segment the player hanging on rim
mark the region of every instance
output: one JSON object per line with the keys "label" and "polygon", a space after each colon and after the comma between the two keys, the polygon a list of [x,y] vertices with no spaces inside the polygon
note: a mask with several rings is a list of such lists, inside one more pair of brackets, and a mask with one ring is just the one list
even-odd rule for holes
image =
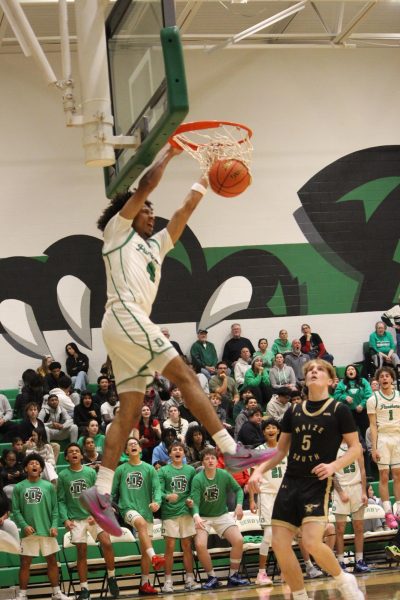
{"label": "player hanging on rim", "polygon": [[169,145],[140,180],[136,191],[116,196],[98,221],[99,228],[104,231],[103,255],[106,267],[107,285],[107,304],[102,324],[103,338],[112,363],[120,404],[120,411],[112,423],[107,435],[103,458],[95,486],[81,495],[81,500],[105,531],[118,536],[122,533],[111,508],[110,498],[113,476],[126,440],[134,423],[139,420],[146,385],[152,381],[155,370],[177,385],[188,402],[188,408],[205,427],[225,455],[225,463],[230,470],[242,470],[251,465],[261,463],[270,456],[271,450],[249,450],[237,445],[221,423],[202,389],[196,376],[183,362],[170,342],[162,333],[159,327],[152,323],[149,316],[159,286],[163,259],[179,239],[190,217],[206,192],[207,180],[203,177],[193,184],[185,199],[183,206],[174,213],[166,228],[154,235],[153,230],[155,217],[148,196],[157,186],[170,160],[182,151]]}
{"label": "player hanging on rim", "polygon": [[[322,569],[332,575],[344,600],[362,600],[364,596],[357,586],[356,578],[351,574],[343,572],[331,549],[323,541],[323,535],[328,516],[328,502],[334,472],[354,462],[362,453],[354,421],[349,409],[331,398],[328,390],[335,376],[334,368],[325,361],[318,359],[307,362],[304,368],[306,385],[308,389],[308,400],[292,406],[285,414],[281,422],[281,434],[278,444],[278,452],[263,465],[257,467],[250,478],[249,485],[252,492],[258,492],[265,471],[278,465],[289,452],[287,469],[275,502],[272,515],[272,546],[286,581],[291,589],[294,600],[308,600],[301,569],[292,547],[292,542],[298,528],[302,527],[302,543]],[[342,439],[348,444],[348,450],[339,458],[335,458]]]}

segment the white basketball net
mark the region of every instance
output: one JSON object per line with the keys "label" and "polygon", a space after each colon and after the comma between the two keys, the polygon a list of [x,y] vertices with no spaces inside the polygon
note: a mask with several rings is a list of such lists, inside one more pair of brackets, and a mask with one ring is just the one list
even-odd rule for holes
{"label": "white basketball net", "polygon": [[[205,176],[208,176],[208,172],[211,166],[216,160],[227,159],[234,159],[242,161],[251,173],[251,163],[253,147],[248,136],[248,132],[240,126],[236,126],[221,124],[218,128],[214,128],[199,130],[195,130],[177,134],[173,137],[174,141],[200,163],[201,170]],[[197,149],[192,148],[190,144],[197,144]]]}

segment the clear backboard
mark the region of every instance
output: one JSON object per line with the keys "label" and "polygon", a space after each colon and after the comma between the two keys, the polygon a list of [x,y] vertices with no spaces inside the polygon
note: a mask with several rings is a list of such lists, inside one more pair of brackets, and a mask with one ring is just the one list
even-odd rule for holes
{"label": "clear backboard", "polygon": [[188,113],[189,108],[182,47],[179,32],[175,24],[174,0],[117,0],[106,22],[107,43],[111,93],[115,135],[135,136],[138,144],[137,148],[127,148],[116,150],[116,164],[104,169],[106,193],[109,198],[113,197],[117,192],[124,191],[132,184],[146,167],[151,164],[155,156]]}

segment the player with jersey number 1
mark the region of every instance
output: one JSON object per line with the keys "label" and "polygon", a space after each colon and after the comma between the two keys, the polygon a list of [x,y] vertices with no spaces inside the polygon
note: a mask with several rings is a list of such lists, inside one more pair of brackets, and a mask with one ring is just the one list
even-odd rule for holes
{"label": "player with jersey number 1", "polygon": [[[302,540],[305,550],[310,553],[321,568],[335,578],[335,583],[344,600],[363,600],[364,596],[352,574],[343,572],[333,552],[322,540],[328,518],[328,506],[333,474],[338,470],[354,462],[361,454],[361,447],[353,418],[348,407],[333,400],[328,393],[336,374],[331,364],[320,359],[314,359],[304,365],[305,384],[308,390],[308,399],[301,404],[294,404],[286,412],[281,422],[281,433],[278,444],[277,454],[262,465],[256,467],[249,481],[249,488],[259,494],[264,472],[276,467],[288,453],[287,469],[275,501],[272,517],[272,546],[285,579],[291,590],[294,600],[308,600],[301,568],[291,546],[298,528],[302,527]],[[343,438],[349,449],[338,459],[337,453]]]}
{"label": "player with jersey number 1", "polygon": [[166,227],[157,233],[153,232],[155,220],[153,208],[148,196],[158,185],[168,164],[181,150],[170,146],[163,150],[152,166],[139,181],[138,188],[132,193],[119,194],[105,210],[98,223],[99,227],[104,233],[103,257],[105,262],[107,282],[107,303],[102,325],[103,338],[112,364],[121,407],[107,433],[103,457],[95,486],[81,495],[81,500],[103,529],[114,535],[121,535],[121,530],[110,505],[110,495],[114,473],[127,438],[134,423],[139,421],[146,385],[152,382],[156,370],[178,386],[187,402],[191,412],[206,428],[225,456],[225,463],[228,469],[240,471],[250,466],[264,461],[271,454],[270,450],[249,450],[237,445],[218,418],[193,371],[184,363],[171,343],[162,333],[160,328],[150,320],[150,312],[160,284],[162,261],[181,236],[191,215],[201,201],[207,190],[207,179],[203,176],[192,185],[181,208],[176,211]]}
{"label": "player with jersey number 1", "polygon": [[[372,458],[377,464],[379,472],[379,493],[385,512],[385,521],[389,528],[397,530],[400,517],[400,395],[396,388],[396,378],[394,370],[390,367],[384,366],[376,371],[375,376],[379,383],[379,389],[367,401],[367,411],[370,423]],[[389,493],[389,469],[391,469],[394,482],[394,492],[397,508],[396,517],[393,513]]]}

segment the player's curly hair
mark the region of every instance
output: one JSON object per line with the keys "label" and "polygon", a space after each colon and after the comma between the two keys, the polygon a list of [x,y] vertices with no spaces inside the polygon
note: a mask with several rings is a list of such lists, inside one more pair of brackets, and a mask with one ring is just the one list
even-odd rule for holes
{"label": "player's curly hair", "polygon": [[[110,203],[105,209],[100,217],[97,222],[97,225],[100,230],[103,231],[110,220],[115,215],[123,208],[130,197],[136,192],[136,188],[131,191],[127,191],[119,193],[112,199]],[[147,199],[144,204],[147,206],[152,207],[152,203]]]}

